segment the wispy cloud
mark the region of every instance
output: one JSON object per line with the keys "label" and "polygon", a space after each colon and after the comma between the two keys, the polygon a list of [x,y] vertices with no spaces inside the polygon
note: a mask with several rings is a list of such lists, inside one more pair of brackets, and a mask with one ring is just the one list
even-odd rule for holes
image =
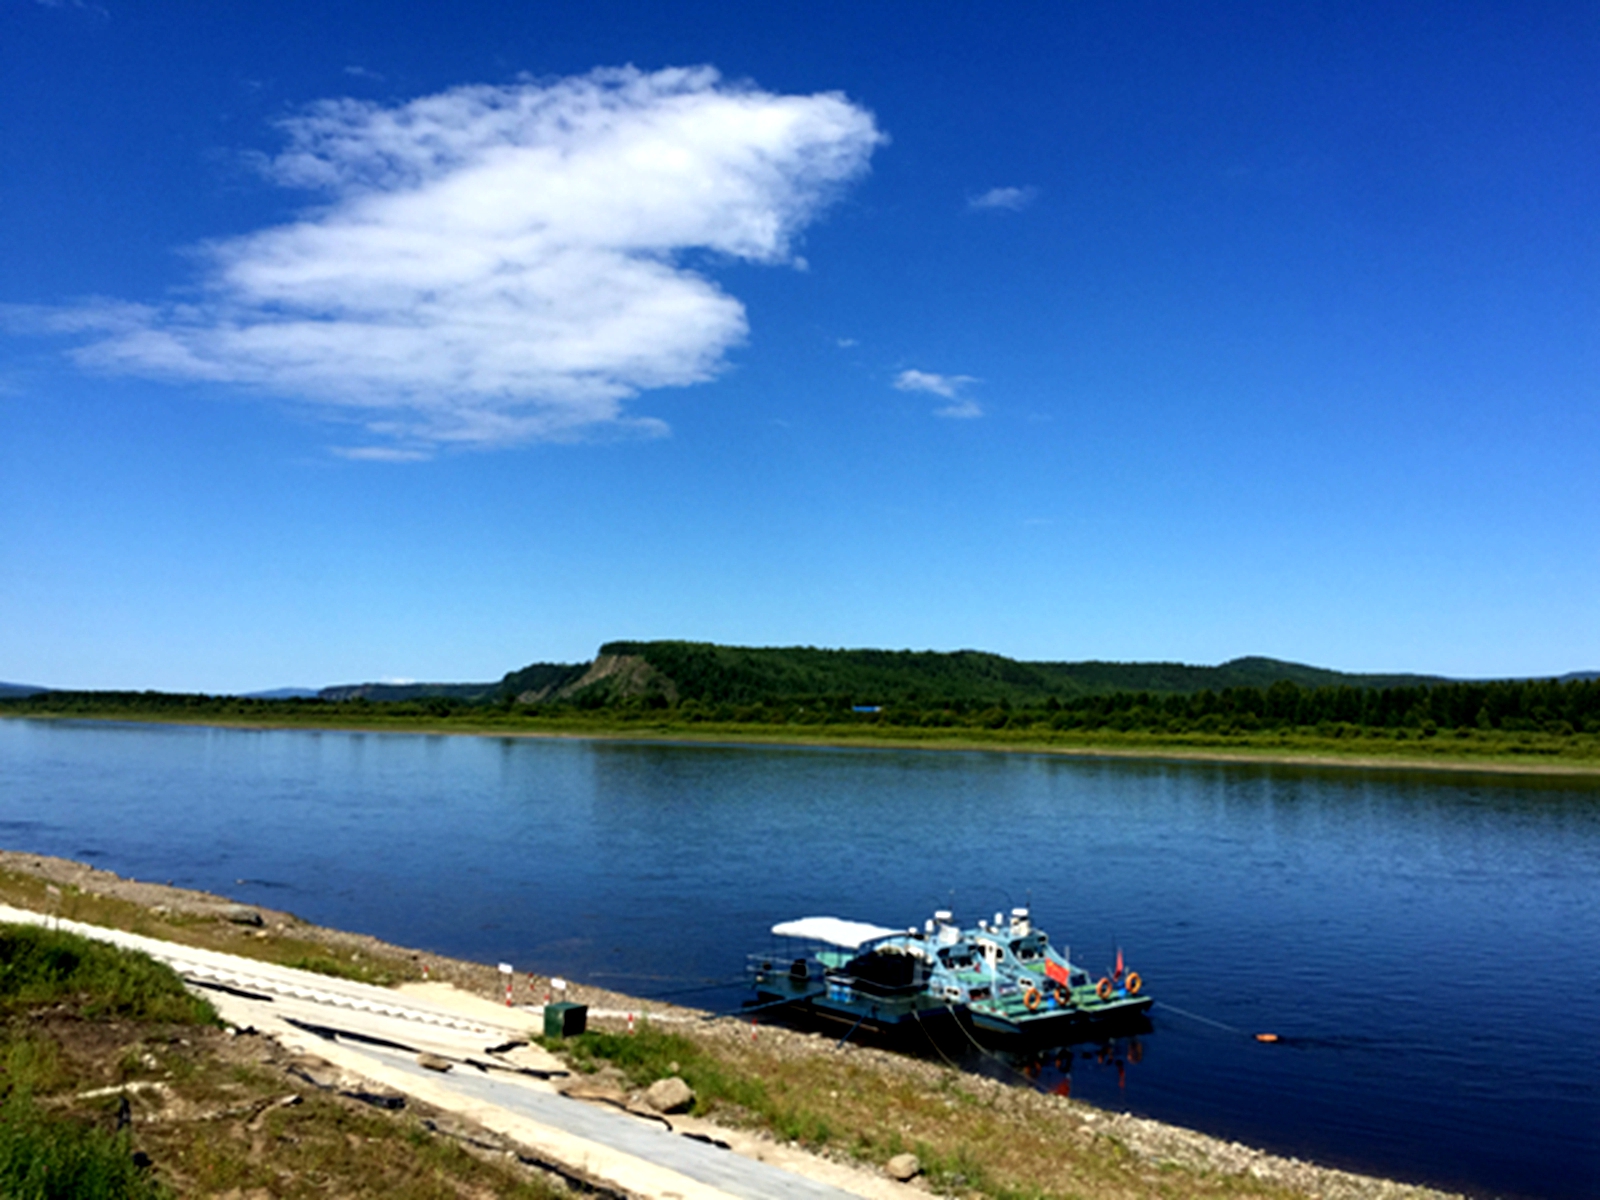
{"label": "wispy cloud", "polygon": [[361,446],[351,447],[337,446],[331,448],[334,455],[356,461],[407,463],[425,460],[431,456],[428,451],[391,446]]}
{"label": "wispy cloud", "polygon": [[327,201],[292,223],[203,245],[200,300],[149,306],[101,301],[10,317],[89,340],[75,351],[81,364],[105,371],[243,385],[320,404],[326,412],[362,424],[375,446],[344,451],[356,458],[424,454],[444,445],[497,446],[611,429],[658,433],[661,423],[627,416],[622,403],[642,390],[705,382],[747,332],[745,308],[705,274],[718,258],[793,265],[792,242],[839,188],[863,173],[881,137],[871,114],[835,93],[788,97],[724,83],[710,67],[643,72],[622,67],[549,83],[462,87],[395,106],[345,99],[323,101],[281,122],[287,148],[258,165],[273,182],[322,192]]}
{"label": "wispy cloud", "polygon": [[912,369],[901,370],[892,386],[901,391],[930,393],[944,398],[951,402],[934,410],[935,415],[948,418],[967,419],[983,416],[983,409],[976,401],[962,394],[965,386],[979,381],[974,377],[962,375],[946,375]]}
{"label": "wispy cloud", "polygon": [[110,18],[109,10],[98,4],[92,3],[87,0],[35,0],[36,4],[41,7],[60,9],[68,9],[89,13],[102,18]]}
{"label": "wispy cloud", "polygon": [[968,198],[968,209],[984,211],[1020,211],[1028,207],[1036,200],[1039,193],[1037,188],[1030,186],[1025,187],[995,187],[977,196]]}
{"label": "wispy cloud", "polygon": [[343,68],[343,73],[351,77],[374,82],[383,82],[386,76],[360,65],[348,65]]}

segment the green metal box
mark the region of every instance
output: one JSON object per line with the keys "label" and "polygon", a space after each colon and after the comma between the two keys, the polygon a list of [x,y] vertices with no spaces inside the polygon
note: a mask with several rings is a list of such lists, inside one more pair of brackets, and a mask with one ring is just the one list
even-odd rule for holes
{"label": "green metal box", "polygon": [[576,1036],[586,1032],[587,1005],[568,1002],[557,1002],[544,1005],[544,1033],[546,1037],[563,1037]]}

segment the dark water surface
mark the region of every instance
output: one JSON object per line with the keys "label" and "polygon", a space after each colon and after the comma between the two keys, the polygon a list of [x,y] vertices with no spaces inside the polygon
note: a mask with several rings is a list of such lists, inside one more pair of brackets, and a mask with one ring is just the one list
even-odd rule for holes
{"label": "dark water surface", "polygon": [[[1090,1100],[1324,1163],[1492,1196],[1600,1196],[1600,795],[1596,783],[1376,771],[1066,759],[1018,754],[684,746],[562,740],[272,731],[0,720],[0,845],[88,860],[125,875],[203,888],[437,952],[567,975],[651,997],[736,976],[776,920],[821,913],[909,926],[950,901],[966,921],[1031,898],[1037,921],[1093,970],[1109,963],[1119,943],[1158,1001],[1151,1033],[1045,1063],[1036,1081]],[[688,1002],[737,1004],[737,988],[684,996]],[[1286,1038],[1279,1046],[1259,1045],[1247,1034],[1270,1029]]]}

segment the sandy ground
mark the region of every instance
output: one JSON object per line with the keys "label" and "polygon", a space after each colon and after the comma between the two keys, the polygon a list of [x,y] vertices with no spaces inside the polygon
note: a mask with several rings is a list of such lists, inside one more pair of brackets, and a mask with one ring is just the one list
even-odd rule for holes
{"label": "sandy ground", "polygon": [[[261,915],[264,928],[277,928],[347,958],[353,953],[427,969],[427,982],[402,983],[401,990],[460,1006],[465,1011],[504,1011],[505,978],[494,966],[430,955],[367,936],[306,924],[290,913],[242,905],[223,897],[164,884],[135,881],[71,860],[0,849],[0,870],[32,876],[55,886],[126,901],[161,914],[177,914],[230,924],[243,906]],[[1008,1105],[1025,1111],[1068,1105],[1077,1115],[1083,1135],[1111,1137],[1148,1161],[1229,1175],[1246,1175],[1325,1200],[1460,1200],[1454,1194],[1317,1166],[1131,1114],[1106,1112],[1077,1102],[973,1077],[970,1086],[997,1091]],[[566,998],[590,1006],[593,1024],[621,1028],[630,1014],[671,1022],[691,1022],[711,1037],[748,1038],[750,1026],[737,1019],[706,1020],[708,1014],[570,981]],[[841,1051],[832,1039],[764,1025],[760,1036],[784,1056],[805,1057],[843,1053],[868,1060],[874,1069],[937,1086],[949,1068],[866,1046],[848,1045]],[[742,1142],[741,1151],[838,1186],[845,1163],[829,1161],[745,1131],[718,1129],[719,1139]],[[519,1004],[540,1004],[550,991],[547,977],[517,975],[514,1000]]]}

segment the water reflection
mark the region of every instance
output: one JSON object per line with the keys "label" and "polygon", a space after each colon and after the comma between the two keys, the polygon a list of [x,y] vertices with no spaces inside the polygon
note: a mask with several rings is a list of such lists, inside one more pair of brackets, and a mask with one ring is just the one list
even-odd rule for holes
{"label": "water reflection", "polygon": [[1055,1047],[972,1049],[954,1060],[964,1070],[1009,1084],[1022,1084],[1040,1092],[1065,1097],[1073,1097],[1075,1079],[1079,1089],[1079,1098],[1107,1104],[1107,1093],[1116,1092],[1119,1103],[1125,1103],[1130,1077],[1145,1059],[1147,1043],[1153,1029],[1146,1019],[1141,1029],[1125,1028],[1118,1036],[1097,1038]]}

